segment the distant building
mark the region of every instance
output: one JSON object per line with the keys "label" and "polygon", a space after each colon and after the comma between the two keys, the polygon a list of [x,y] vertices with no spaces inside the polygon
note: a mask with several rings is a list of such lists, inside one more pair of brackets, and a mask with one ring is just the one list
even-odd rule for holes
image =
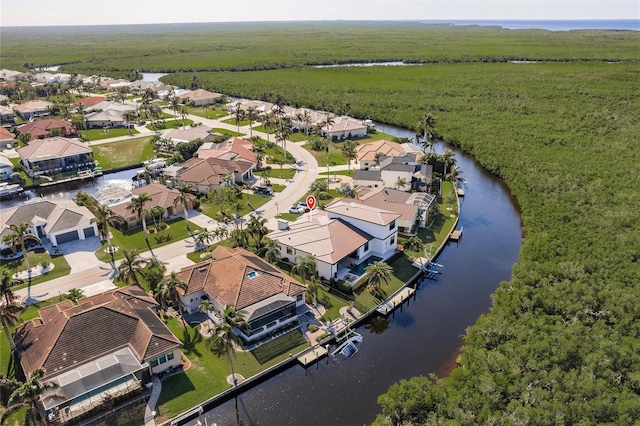
{"label": "distant building", "polygon": [[18,105],[14,106],[14,110],[21,118],[25,120],[29,120],[36,117],[40,117],[45,116],[50,114],[50,108],[52,105],[52,103],[46,101],[38,100],[31,100]]}
{"label": "distant building", "polygon": [[66,137],[76,135],[77,131],[73,125],[67,121],[59,119],[39,119],[17,127],[18,133],[23,134],[27,133],[31,135],[31,140],[51,137],[53,132],[57,136]]}
{"label": "distant building", "polygon": [[223,95],[218,93],[208,91],[204,89],[198,89],[177,96],[181,103],[187,104],[198,107],[199,106],[210,105],[215,103],[224,97]]}
{"label": "distant building", "polygon": [[32,176],[36,175],[67,172],[81,170],[93,169],[95,165],[95,161],[93,156],[93,152],[90,147],[76,139],[70,139],[59,137],[37,139],[32,141],[27,145],[17,150],[26,171]]}

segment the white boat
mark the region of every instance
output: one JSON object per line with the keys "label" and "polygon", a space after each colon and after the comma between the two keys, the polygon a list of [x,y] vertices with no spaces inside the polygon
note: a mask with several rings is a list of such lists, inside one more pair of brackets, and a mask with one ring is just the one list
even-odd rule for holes
{"label": "white boat", "polygon": [[350,337],[340,345],[337,349],[333,351],[331,355],[334,356],[339,353],[347,358],[349,358],[357,353],[358,349],[355,343],[359,343],[363,341],[363,337],[357,333]]}
{"label": "white boat", "polygon": [[9,196],[22,190],[22,187],[18,184],[10,184],[7,182],[0,182],[0,197]]}

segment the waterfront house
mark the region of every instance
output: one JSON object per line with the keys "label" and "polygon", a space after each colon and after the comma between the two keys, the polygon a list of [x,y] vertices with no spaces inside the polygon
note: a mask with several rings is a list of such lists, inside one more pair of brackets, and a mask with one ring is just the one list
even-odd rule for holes
{"label": "waterfront house", "polygon": [[183,143],[189,142],[196,139],[200,139],[205,142],[210,142],[217,136],[210,132],[211,128],[203,125],[203,126],[190,127],[183,129],[182,128],[172,129],[168,131],[164,134],[164,138],[170,140],[173,146]]}
{"label": "waterfront house", "polygon": [[[145,192],[152,199],[144,205],[147,210],[154,207],[162,207],[164,211],[163,219],[168,219],[179,214],[183,214],[183,206],[181,201],[179,201],[180,193],[178,190],[170,188],[158,183],[153,183],[135,188],[131,192],[131,196],[136,197]],[[120,219],[126,221],[128,225],[132,225],[138,222],[137,214],[127,208],[131,198],[127,198],[124,202],[109,206],[110,210]],[[190,208],[195,197],[191,194],[187,194],[187,199],[190,200],[187,207]],[[147,212],[147,223],[153,220]]]}
{"label": "waterfront house", "polygon": [[[98,235],[98,229],[96,223],[91,222],[95,217],[86,207],[76,205],[74,201],[65,199],[55,200],[35,199],[35,201],[15,207],[4,209],[0,223],[0,238],[12,233],[10,226],[22,223],[31,223],[32,227],[30,233],[37,236],[41,239],[46,238],[55,246],[69,241],[82,240]],[[0,242],[0,248],[5,249],[9,247],[5,244]]]}
{"label": "waterfront house", "polygon": [[220,323],[219,314],[228,305],[234,306],[235,311],[244,311],[244,318],[250,326],[235,331],[244,341],[250,343],[273,331],[297,322],[297,310],[305,304],[304,295],[306,287],[254,254],[242,248],[233,249],[219,245],[211,253],[211,259],[183,268],[175,276],[189,285],[186,292],[179,289],[181,303],[187,313],[195,313],[203,300],[208,299],[213,303],[215,311],[208,314],[213,322]]}
{"label": "waterfront house", "polygon": [[14,110],[6,106],[2,105],[0,105],[0,123],[14,123],[15,121],[15,115]]}
{"label": "waterfront house", "polygon": [[13,164],[9,158],[4,153],[0,153],[0,179],[5,180],[7,180],[13,172]]}
{"label": "waterfront house", "polygon": [[235,137],[221,143],[208,142],[203,144],[198,150],[197,153],[198,158],[217,158],[227,160],[243,159],[255,163],[256,161],[256,155],[253,151],[253,143],[250,141]]}
{"label": "waterfront house", "polygon": [[14,110],[21,118],[25,120],[29,120],[38,117],[45,116],[50,114],[50,107],[53,105],[50,102],[41,100],[31,100],[18,105],[14,106]]}
{"label": "waterfront house", "polygon": [[31,140],[38,139],[42,139],[54,136],[59,136],[68,137],[78,134],[76,129],[69,121],[58,119],[39,119],[17,127],[18,132],[21,134],[31,134]]}
{"label": "waterfront house", "polygon": [[215,103],[223,98],[223,95],[218,93],[208,91],[204,89],[198,89],[196,90],[187,92],[178,96],[179,101],[184,104],[188,104],[196,107],[201,106],[214,104]]}
{"label": "waterfront house", "polygon": [[124,127],[127,123],[124,117],[125,112],[131,112],[138,116],[137,108],[134,105],[124,104],[107,101],[102,101],[89,108],[86,108],[87,111],[93,111],[85,116],[85,120],[89,128],[112,127]]}
{"label": "waterfront house", "polygon": [[25,170],[29,175],[34,176],[45,174],[61,173],[92,169],[96,165],[93,156],[93,152],[90,147],[76,139],[70,139],[59,137],[37,139],[32,141],[27,145],[17,150]]}
{"label": "waterfront house", "polygon": [[220,187],[229,186],[235,183],[241,183],[251,177],[256,164],[243,159],[225,160],[217,158],[191,158],[183,163],[176,174],[175,180],[178,185],[185,183],[189,185],[195,191],[205,194],[212,190]]}
{"label": "waterfront house", "polygon": [[361,170],[365,170],[378,165],[375,162],[376,153],[380,152],[383,156],[395,156],[404,154],[405,152],[401,144],[385,140],[381,140],[370,143],[361,144],[356,147],[356,160]]}
{"label": "waterfront house", "polygon": [[397,213],[401,215],[397,221],[399,232],[409,233],[417,225],[424,226],[435,198],[434,194],[429,194],[422,192],[418,192],[410,193],[395,189],[382,187],[373,188],[369,187],[358,187],[355,189],[356,195],[356,199],[350,201]]}
{"label": "waterfront house", "polygon": [[10,149],[14,147],[15,145],[15,139],[14,134],[5,128],[0,127],[0,149]]}
{"label": "waterfront house", "polygon": [[332,139],[341,140],[358,137],[363,137],[367,135],[368,127],[360,120],[345,116],[333,117],[334,123],[330,126],[324,125],[322,128],[323,135]]}
{"label": "waterfront house", "polygon": [[[157,303],[140,286],[132,285],[81,299],[76,306],[69,300],[40,309],[38,318],[28,321],[16,329],[14,337],[17,347],[16,352],[25,375],[29,377],[34,370],[42,369],[46,372],[41,380],[55,383],[58,387],[44,393],[42,398],[38,401],[47,418],[57,424],[68,421],[95,407],[103,404],[105,400],[126,394],[141,389],[151,381],[151,375],[181,365],[180,341],[155,314]],[[63,398],[52,398],[52,393]]]}

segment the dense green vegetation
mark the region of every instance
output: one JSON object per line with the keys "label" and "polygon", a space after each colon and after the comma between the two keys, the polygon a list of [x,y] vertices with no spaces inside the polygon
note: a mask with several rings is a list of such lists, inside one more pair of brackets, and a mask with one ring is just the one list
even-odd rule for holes
{"label": "dense green vegetation", "polygon": [[[228,24],[126,28],[117,35],[107,34],[108,28],[45,30],[51,32],[26,36],[27,29],[3,29],[2,67],[20,69],[23,62],[65,64],[63,70],[117,76],[133,70],[183,72],[164,77],[163,82],[186,84],[196,70],[201,86],[225,94],[270,99],[279,94],[288,104],[315,107],[414,128],[421,117],[430,112],[438,118],[436,129],[448,141],[473,154],[489,171],[505,179],[522,209],[524,237],[520,261],[514,267],[512,281],[501,284],[495,295],[493,309],[468,330],[457,368],[444,379],[419,378],[401,382],[379,399],[382,409],[377,424],[470,423],[589,424],[607,423],[630,424],[640,417],[640,303],[639,232],[640,179],[640,123],[637,118],[640,107],[640,33],[624,31],[572,31],[506,30],[491,28],[343,22],[339,23],[271,24]],[[425,62],[422,66],[314,69],[305,64],[390,60]],[[527,59],[539,63],[508,63]]]}

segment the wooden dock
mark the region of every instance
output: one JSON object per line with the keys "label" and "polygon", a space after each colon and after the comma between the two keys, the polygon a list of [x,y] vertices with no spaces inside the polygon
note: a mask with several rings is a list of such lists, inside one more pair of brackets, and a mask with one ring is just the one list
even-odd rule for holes
{"label": "wooden dock", "polygon": [[455,241],[457,241],[456,242],[460,240],[462,236],[463,228],[459,229],[461,230],[455,230],[451,233],[450,238],[450,240]]}
{"label": "wooden dock", "polygon": [[316,362],[320,359],[327,355],[327,349],[322,346],[316,346],[318,347],[311,348],[303,353],[297,357],[297,361],[304,367],[306,367]]}
{"label": "wooden dock", "polygon": [[463,197],[465,196],[465,192],[463,188],[457,188],[456,190],[457,194],[459,197]]}
{"label": "wooden dock", "polygon": [[392,312],[401,305],[414,294],[415,290],[409,287],[406,287],[398,293],[395,296],[381,304],[376,309],[379,314],[386,316]]}

